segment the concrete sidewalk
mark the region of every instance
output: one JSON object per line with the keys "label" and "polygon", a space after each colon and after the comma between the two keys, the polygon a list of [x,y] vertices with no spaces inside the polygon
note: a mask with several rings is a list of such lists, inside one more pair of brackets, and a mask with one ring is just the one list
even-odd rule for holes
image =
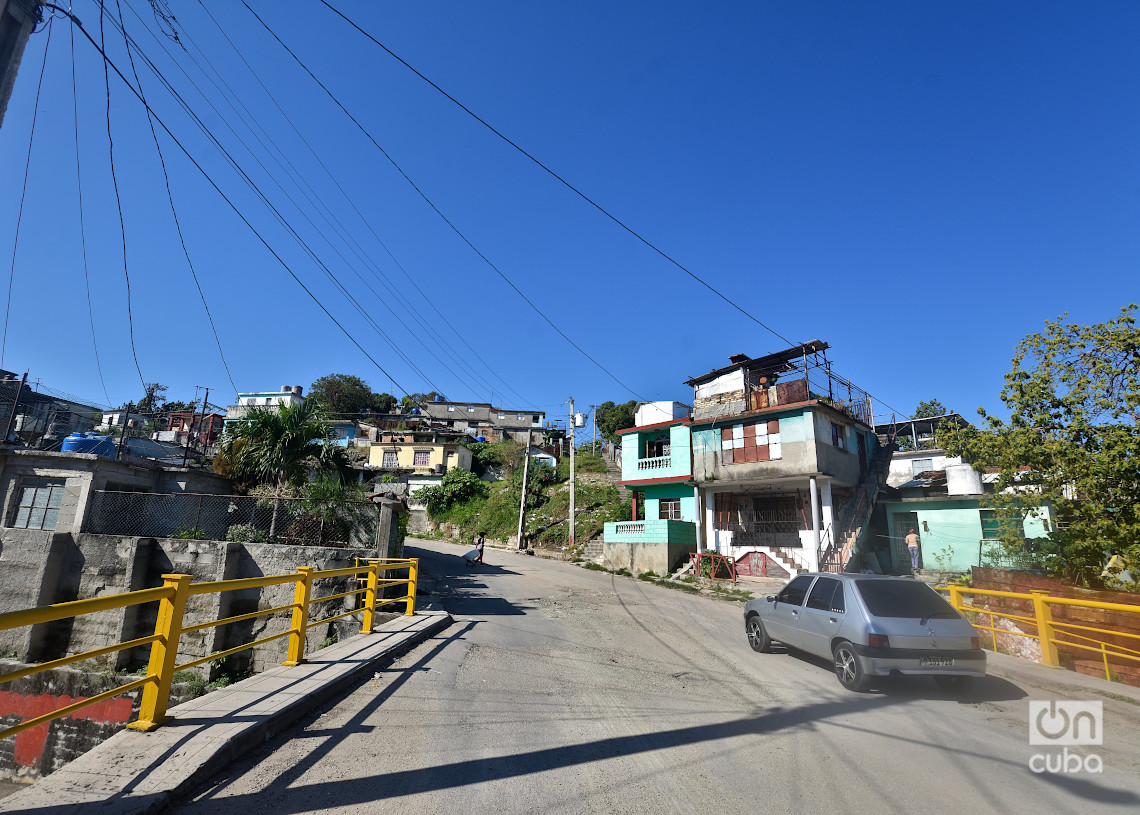
{"label": "concrete sidewalk", "polygon": [[277,667],[169,710],[174,720],[148,734],[125,730],[28,788],[0,800],[0,811],[44,815],[98,812],[131,815],[162,811],[171,801],[189,793],[246,752],[284,730],[320,704],[340,694],[367,677],[380,664],[399,655],[451,624],[451,617],[432,603],[412,617],[401,617],[379,626],[371,636],[356,636],[313,653],[300,667]]}

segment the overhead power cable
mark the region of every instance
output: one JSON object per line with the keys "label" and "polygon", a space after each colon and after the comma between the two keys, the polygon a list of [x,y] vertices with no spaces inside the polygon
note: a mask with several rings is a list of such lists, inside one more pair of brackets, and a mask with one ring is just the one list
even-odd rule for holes
{"label": "overhead power cable", "polygon": [[[404,59],[366,30],[326,0],[319,0],[322,4],[362,35],[381,49],[488,130],[544,171],[640,242],[714,294],[741,314],[790,346],[801,344],[791,340],[762,321],[728,296],[664,251],[517,143],[481,117]],[[886,407],[897,410],[884,401],[879,400]]]}
{"label": "overhead power cable", "polygon": [[[301,141],[355,213],[364,227],[381,247],[404,277],[442,322],[471,354],[474,359],[522,403],[529,401],[518,392],[494,369],[490,367],[466,338],[440,310],[396,257],[374,227],[372,220],[366,217],[325,162],[319,151],[315,149],[298,127],[225,29],[202,0],[198,0],[200,6],[296,135]],[[448,345],[430,322],[421,318],[417,310],[409,305],[410,313],[431,333],[435,336],[445,349]],[[400,288],[388,282],[392,291],[398,294]],[[185,35],[188,41],[201,51],[191,37]],[[465,362],[452,354],[461,365]],[[349,232],[350,239],[359,247]],[[378,265],[372,264],[379,271]]]}
{"label": "overhead power cable", "polygon": [[451,230],[502,279],[549,325],[569,344],[623,388],[642,401],[649,401],[634,391],[612,372],[575,342],[544,312],[495,264],[451,221],[367,130],[327,87],[249,5],[245,0],[241,0],[243,5],[265,29],[329,97],[338,108],[348,117],[394,168]]}
{"label": "overhead power cable", "polygon": [[111,402],[102,370],[96,335],[92,302],[86,243],[79,132],[79,121],[77,105],[77,92],[74,39],[74,28],[69,27],[71,66],[71,79],[73,95],[73,113],[78,203],[78,221],[90,327],[97,372],[108,404]]}
{"label": "overhead power cable", "polygon": [[[165,132],[212,187],[269,252],[302,289],[361,353],[403,393],[409,394],[363,347],[304,283],[297,274],[225,193],[152,108],[151,114]],[[69,11],[53,4],[45,3],[44,7],[57,11],[68,17],[80,30],[102,57],[105,65],[110,67],[143,105],[148,105],[121,71],[75,16]]]}
{"label": "overhead power cable", "polygon": [[[149,128],[156,149],[164,179],[166,191],[173,219],[183,252],[194,283],[198,292],[215,340],[224,369],[236,394],[237,388],[228,365],[217,330],[202,287],[190,256],[173,198],[170,180],[162,150],[145,97],[127,38],[120,0],[116,0],[116,6],[120,27],[123,33],[129,62],[140,96],[143,101]],[[159,15],[159,9],[155,8],[156,19],[162,19]],[[177,35],[175,31],[174,36],[177,42]]]}
{"label": "overhead power cable", "polygon": [[[344,285],[268,198],[211,131],[127,32],[119,29],[129,47],[134,49],[147,66],[216,148],[279,222],[293,237],[302,249],[321,270],[348,302],[384,341],[422,377],[433,390],[440,390],[399,347],[374,319],[356,300]],[[276,180],[256,155],[251,152],[255,161],[286,196],[295,207],[296,203]],[[240,141],[240,139],[210,100],[203,93],[203,97],[214,112]],[[114,18],[108,18],[113,27],[118,25]],[[201,93],[188,75],[187,79]],[[178,68],[185,74],[185,70],[175,63]]]}
{"label": "overhead power cable", "polygon": [[[114,143],[111,125],[111,94],[106,60],[104,62],[104,73],[106,97],[106,128],[108,140],[110,170],[114,189],[120,227],[124,276],[126,284],[126,302],[130,343],[133,357],[140,381],[145,390],[146,385],[138,359],[135,343],[131,299],[131,287],[128,266],[128,256],[125,223],[114,161]],[[100,0],[99,5],[100,23],[99,27],[100,43],[100,51],[105,53],[104,20],[104,0]]]}
{"label": "overhead power cable", "polygon": [[38,110],[51,38],[53,18],[48,21],[48,33],[46,38],[42,65],[37,85],[25,164],[24,176],[17,216],[13,246],[7,302],[2,340],[0,340],[0,366],[3,365],[6,352],[6,342],[13,288],[20,229],[27,189],[27,185],[30,169],[30,163],[38,114]]}
{"label": "overhead power cable", "polygon": [[790,346],[798,345],[760,320],[718,289],[661,249],[522,147],[493,126],[397,54],[359,25],[325,0],[319,1],[369,40],[379,47],[479,123],[604,215],[625,231],[745,316]]}

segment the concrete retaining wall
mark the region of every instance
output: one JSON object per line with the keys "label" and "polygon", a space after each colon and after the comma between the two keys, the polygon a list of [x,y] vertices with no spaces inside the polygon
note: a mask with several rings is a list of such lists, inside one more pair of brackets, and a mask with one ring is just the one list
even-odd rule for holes
{"label": "concrete retaining wall", "polygon": [[636,573],[651,571],[659,575],[668,575],[688,560],[689,553],[697,551],[695,544],[654,542],[638,543],[619,542],[615,543],[608,540],[603,543],[603,566],[608,569],[615,570],[624,568]]}

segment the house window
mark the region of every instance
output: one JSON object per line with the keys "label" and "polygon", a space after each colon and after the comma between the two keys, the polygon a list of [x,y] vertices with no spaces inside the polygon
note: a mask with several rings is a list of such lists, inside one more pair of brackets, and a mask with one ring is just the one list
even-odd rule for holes
{"label": "house window", "polygon": [[450,412],[454,412],[454,408],[455,409],[453,405],[448,405],[447,407],[447,411]]}
{"label": "house window", "polygon": [[660,434],[655,438],[646,442],[645,458],[665,457],[670,455],[670,438],[668,433]]}
{"label": "house window", "polygon": [[831,422],[832,445],[838,448],[846,450],[847,446],[846,427]]}
{"label": "house window", "polygon": [[681,502],[679,498],[663,499],[659,501],[659,518],[665,520],[682,520],[681,511]]}
{"label": "house window", "polygon": [[541,416],[539,415],[533,415],[532,418],[532,422],[538,425],[541,421]]}
{"label": "house window", "polygon": [[504,420],[505,418],[505,414],[500,413],[499,415],[498,413],[498,419],[500,420]]}
{"label": "house window", "polygon": [[56,528],[66,482],[60,479],[38,478],[26,478],[21,481],[19,500],[12,526],[18,528],[52,530]]}
{"label": "house window", "polygon": [[430,451],[414,451],[413,466],[420,467],[425,467],[430,465]]}
{"label": "house window", "polygon": [[476,409],[472,406],[468,406],[466,409],[468,413],[474,413]]}
{"label": "house window", "polygon": [[525,418],[523,414],[517,414],[517,420],[524,420]]}
{"label": "house window", "polygon": [[996,510],[980,510],[980,517],[983,540],[1000,540],[1005,535],[1011,535],[1016,538],[1024,539],[1024,526],[1016,519],[1002,518]]}
{"label": "house window", "polygon": [[383,454],[382,467],[387,468],[397,468],[399,464],[398,452],[394,451],[385,451]]}
{"label": "house window", "polygon": [[934,469],[933,464],[933,459],[929,458],[924,458],[920,459],[914,459],[912,462],[912,475],[918,477],[921,473],[931,471]]}
{"label": "house window", "polygon": [[782,458],[782,450],[779,423],[779,419],[764,421],[749,425],[740,424],[722,428],[721,435],[722,456],[724,463],[736,463],[765,461]]}

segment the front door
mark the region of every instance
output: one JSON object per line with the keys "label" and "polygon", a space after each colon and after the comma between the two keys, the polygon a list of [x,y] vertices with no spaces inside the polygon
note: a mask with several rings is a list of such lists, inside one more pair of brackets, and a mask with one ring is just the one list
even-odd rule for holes
{"label": "front door", "polygon": [[[910,556],[905,539],[910,530],[914,529],[920,537],[917,513],[912,512],[894,514],[894,526],[891,539],[895,560],[896,571],[901,571],[905,573],[910,564]],[[920,546],[919,567],[922,568],[921,544]]]}
{"label": "front door", "polygon": [[814,578],[807,575],[800,575],[789,582],[777,596],[764,621],[770,637],[791,647],[801,647],[800,620],[804,600]]}
{"label": "front door", "polygon": [[860,480],[867,474],[867,451],[865,438],[861,433],[856,433],[857,443],[857,449],[859,469]]}

